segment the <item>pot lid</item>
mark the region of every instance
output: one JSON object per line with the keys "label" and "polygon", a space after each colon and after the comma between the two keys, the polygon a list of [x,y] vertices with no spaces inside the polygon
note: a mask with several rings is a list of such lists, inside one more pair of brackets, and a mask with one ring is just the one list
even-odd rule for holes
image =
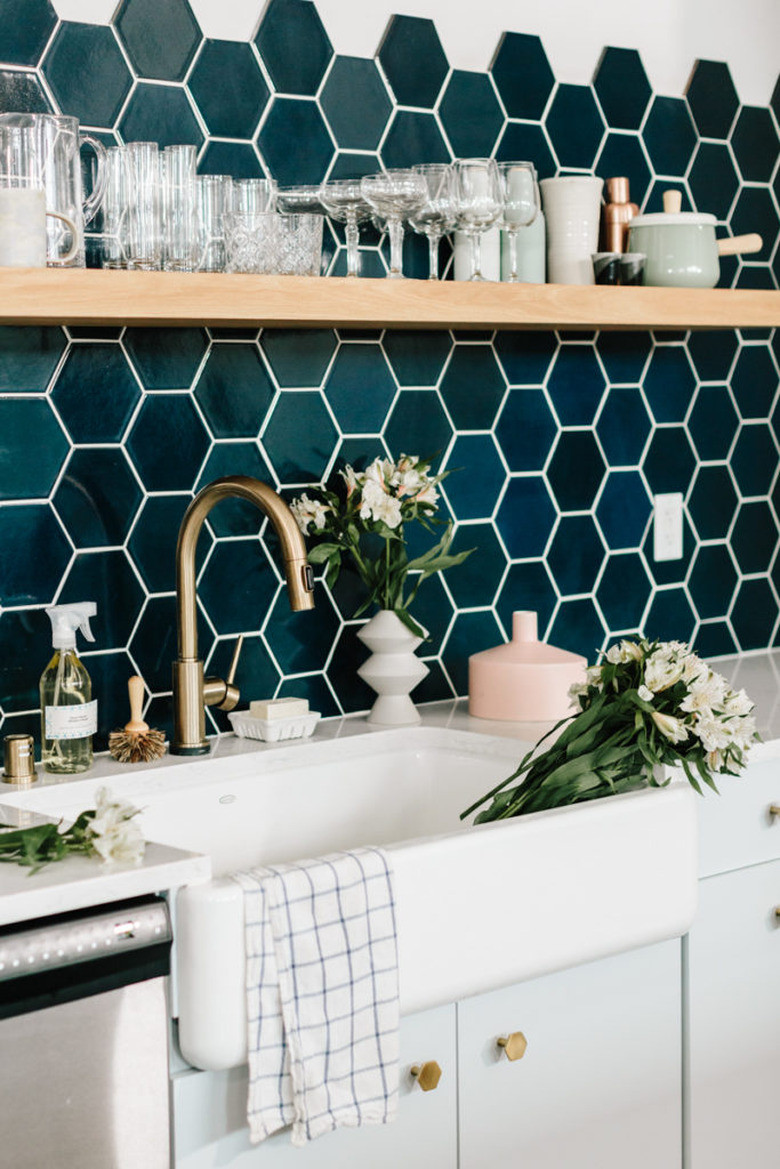
{"label": "pot lid", "polygon": [[675,226],[716,226],[717,220],[713,214],[690,212],[680,212],[674,213],[658,212],[656,213],[642,214],[632,218],[629,224],[630,228],[638,227]]}

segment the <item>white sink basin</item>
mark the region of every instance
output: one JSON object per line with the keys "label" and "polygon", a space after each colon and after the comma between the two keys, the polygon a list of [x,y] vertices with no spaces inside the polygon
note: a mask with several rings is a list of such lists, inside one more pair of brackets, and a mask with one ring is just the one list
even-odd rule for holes
{"label": "white sink basin", "polygon": [[[210,855],[214,879],[180,890],[175,907],[175,993],[184,1058],[199,1067],[220,1070],[246,1061],[242,894],[229,873],[254,866],[368,844],[387,846],[394,874],[397,903],[401,1009],[405,1014],[684,933],[694,916],[697,882],[695,797],[685,782],[479,827],[463,825],[458,813],[513,770],[525,748],[514,740],[434,727],[415,727],[323,741],[315,740],[231,758],[210,758],[116,778],[111,788],[144,808],[142,823],[146,838]],[[74,814],[86,805],[88,783],[80,782],[30,792],[24,804],[50,814]]]}

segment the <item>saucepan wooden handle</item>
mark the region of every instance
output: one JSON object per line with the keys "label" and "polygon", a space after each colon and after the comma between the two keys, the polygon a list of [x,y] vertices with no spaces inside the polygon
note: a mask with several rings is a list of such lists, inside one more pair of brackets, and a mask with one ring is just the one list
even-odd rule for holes
{"label": "saucepan wooden handle", "polygon": [[756,233],[750,233],[739,236],[720,238],[717,242],[719,255],[749,254],[759,252],[763,246],[762,237]]}

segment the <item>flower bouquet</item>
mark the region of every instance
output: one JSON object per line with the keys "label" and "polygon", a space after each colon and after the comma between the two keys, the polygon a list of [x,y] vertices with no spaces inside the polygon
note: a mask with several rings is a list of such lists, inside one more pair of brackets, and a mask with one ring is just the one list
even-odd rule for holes
{"label": "flower bouquet", "polygon": [[[361,473],[348,464],[340,473],[339,492],[317,484],[292,501],[291,509],[303,533],[319,539],[307,554],[311,564],[327,564],[325,582],[330,588],[336,583],[346,556],[365,587],[366,596],[353,616],[358,617],[373,604],[394,612],[413,634],[425,638],[425,633],[408,612],[421,584],[433,574],[462,563],[473,549],[454,554],[449,553],[453,537],[453,523],[436,518],[439,495],[436,487],[449,472],[430,475],[430,460],[402,454],[397,463],[378,457]],[[404,531],[406,523],[418,522],[429,532],[444,524],[442,536],[429,550],[409,560]],[[407,588],[409,574],[414,574],[412,584]]]}
{"label": "flower bouquet", "polygon": [[[665,786],[664,765],[681,767],[691,785],[701,795],[703,784],[717,791],[713,774],[736,775],[744,767],[750,744],[757,739],[752,703],[744,691],[735,691],[682,642],[652,642],[644,638],[611,646],[598,665],[587,670],[585,682],[571,687],[570,694],[579,711],[560,722],[526,755],[515,772],[460,815],[463,819],[489,800],[493,801],[476,816],[476,824],[631,791],[646,786]],[[537,753],[542,743],[560,729],[560,734],[543,752]]]}
{"label": "flower bouquet", "polygon": [[22,829],[0,829],[0,862],[16,863],[31,868],[31,875],[50,863],[63,859],[72,853],[100,858],[103,862],[139,863],[144,856],[145,844],[140,828],[133,820],[140,810],[130,805],[111,799],[107,788],[101,787],[96,794],[96,808],[82,811],[69,828],[62,830],[60,824],[49,822]]}

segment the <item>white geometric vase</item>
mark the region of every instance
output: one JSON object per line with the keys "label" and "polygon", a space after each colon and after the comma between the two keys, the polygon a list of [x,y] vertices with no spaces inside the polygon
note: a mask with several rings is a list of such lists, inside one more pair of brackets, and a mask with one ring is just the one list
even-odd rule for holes
{"label": "white geometric vase", "polygon": [[415,656],[415,650],[423,641],[409,630],[393,610],[380,610],[360,631],[357,636],[373,653],[357,671],[359,675],[378,695],[366,721],[373,725],[390,726],[412,725],[420,722],[420,715],[408,695],[429,672],[429,668]]}

